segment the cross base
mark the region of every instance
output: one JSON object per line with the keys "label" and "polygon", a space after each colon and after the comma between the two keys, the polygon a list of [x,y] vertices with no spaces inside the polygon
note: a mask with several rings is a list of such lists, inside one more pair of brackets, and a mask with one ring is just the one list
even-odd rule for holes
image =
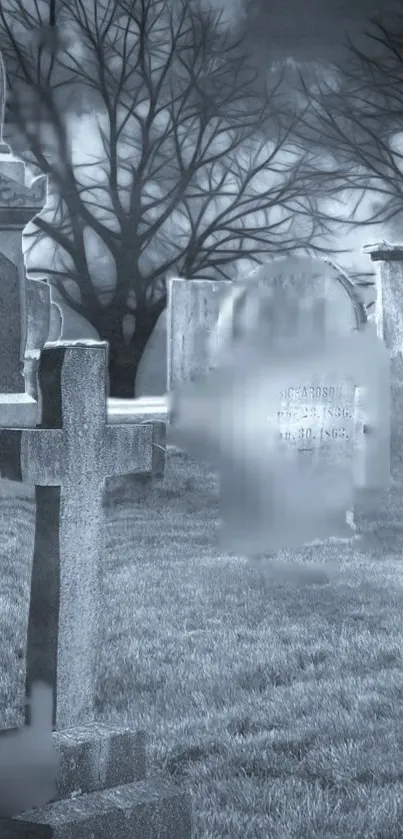
{"label": "cross base", "polygon": [[57,793],[53,802],[42,808],[25,812],[11,818],[0,819],[0,834],[3,839],[51,839],[87,839],[92,836],[96,839],[109,839],[114,836],[124,839],[184,839],[191,839],[191,802],[188,794],[164,779],[146,779],[145,733],[120,727],[94,723],[80,727],[53,732],[53,743],[61,758],[61,769],[57,784]]}

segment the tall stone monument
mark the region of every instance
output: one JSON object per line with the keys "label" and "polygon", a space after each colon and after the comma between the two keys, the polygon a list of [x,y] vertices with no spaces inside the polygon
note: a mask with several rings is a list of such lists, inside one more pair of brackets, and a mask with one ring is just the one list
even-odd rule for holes
{"label": "tall stone monument", "polygon": [[[0,306],[0,329],[2,353],[2,363],[0,369],[0,401],[1,421],[2,427],[21,426],[34,426],[38,420],[39,407],[37,374],[40,352],[48,337],[50,288],[46,282],[26,279],[22,245],[22,234],[24,228],[32,218],[42,210],[46,199],[45,179],[37,180],[31,187],[27,187],[23,162],[15,157],[10,148],[3,140],[3,124],[5,93],[4,81],[5,77],[4,68],[0,57]],[[14,313],[16,317],[10,318],[10,312]]]}
{"label": "tall stone monument", "polygon": [[398,245],[382,242],[365,246],[365,251],[369,254],[377,269],[377,295],[375,315],[375,324],[378,337],[382,339],[390,355],[391,370],[390,375],[390,451],[392,484],[402,484],[403,472],[403,424],[402,420],[403,412],[403,245]]}

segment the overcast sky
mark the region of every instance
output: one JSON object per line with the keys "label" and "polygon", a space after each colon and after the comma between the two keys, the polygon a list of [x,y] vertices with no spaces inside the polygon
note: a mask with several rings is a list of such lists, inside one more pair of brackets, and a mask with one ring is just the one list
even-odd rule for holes
{"label": "overcast sky", "polygon": [[274,52],[303,59],[338,60],[342,55],[346,29],[355,40],[360,39],[368,26],[368,21],[381,10],[384,15],[403,10],[403,0],[214,0],[218,4],[223,3],[228,15],[238,16],[246,9],[253,10],[252,38],[263,55]]}

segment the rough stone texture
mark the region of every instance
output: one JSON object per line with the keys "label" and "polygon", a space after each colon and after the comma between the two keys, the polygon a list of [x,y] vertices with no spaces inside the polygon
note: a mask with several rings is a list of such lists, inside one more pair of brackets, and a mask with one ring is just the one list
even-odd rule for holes
{"label": "rough stone texture", "polygon": [[152,457],[152,477],[158,480],[163,480],[165,469],[165,464],[166,456],[165,458],[166,435],[166,424],[162,422],[157,422],[153,424]]}
{"label": "rough stone texture", "polygon": [[168,282],[167,337],[168,355],[167,392],[182,384],[190,381],[210,368],[209,340],[217,322],[221,303],[224,297],[233,288],[233,283],[227,281],[215,282],[204,280],[195,280],[189,281],[173,277]]}
{"label": "rough stone texture", "polygon": [[109,424],[127,424],[131,425],[136,422],[142,424],[152,423],[153,430],[152,453],[152,469],[150,473],[121,475],[107,481],[107,490],[111,492],[116,500],[135,500],[139,482],[145,483],[163,479],[165,467],[166,427],[168,419],[168,402],[167,395],[160,397],[145,397],[133,399],[124,399],[111,397],[107,398],[107,415]]}
{"label": "rough stone texture", "polygon": [[142,780],[146,777],[146,757],[145,750],[146,740],[144,732],[131,730],[123,727],[93,723],[89,725],[61,731],[53,732],[53,744],[61,758],[61,766],[57,784],[57,795],[54,800],[68,799],[74,793],[86,794]]}
{"label": "rough stone texture", "polygon": [[[45,183],[43,179],[29,188],[25,186],[25,168],[22,162],[13,157],[7,146],[2,146],[0,156],[0,314],[2,341],[2,362],[0,374],[0,392],[17,394],[26,392],[32,399],[37,400],[37,369],[39,354],[47,337],[49,325],[49,287],[44,283],[26,279],[22,243],[22,232],[24,227],[45,204]],[[4,419],[3,426],[17,425],[21,427],[34,426],[38,420],[38,406],[33,405],[31,400],[23,399],[18,404],[13,399],[9,408],[1,405],[1,414]]]}
{"label": "rough stone texture", "polygon": [[[188,797],[172,785],[145,780],[145,733],[95,723],[82,727],[64,728],[92,720],[98,644],[98,624],[102,609],[98,574],[103,552],[103,496],[105,479],[128,469],[132,472],[159,471],[161,455],[155,449],[165,438],[165,424],[108,425],[106,414],[106,344],[66,344],[41,351],[49,336],[59,339],[63,325],[58,308],[51,305],[49,284],[26,279],[21,244],[21,230],[45,204],[45,181],[26,189],[24,166],[0,146],[0,310],[4,356],[0,378],[0,429],[14,428],[0,432],[0,476],[35,484],[36,520],[27,650],[27,689],[40,678],[53,687],[53,726],[64,729],[53,732],[53,745],[62,757],[55,804],[11,819],[0,819],[0,839],[49,839],[53,837],[136,839],[191,839],[191,804]],[[29,738],[32,726],[17,730]]]}
{"label": "rough stone texture", "polygon": [[[2,393],[18,393],[24,390],[24,380],[20,362],[20,355],[22,339],[21,330],[18,326],[22,323],[18,269],[4,254],[0,253],[0,331],[2,343],[2,359],[0,369],[0,389]],[[10,313],[15,313],[15,319],[10,317]]]}
{"label": "rough stone texture", "polygon": [[[360,503],[359,495],[366,495],[371,506],[379,493],[388,489],[390,482],[390,437],[391,433],[390,422],[391,415],[390,404],[390,359],[386,348],[379,338],[376,342],[376,353],[370,361],[371,369],[371,387],[357,388],[356,416],[357,426],[365,432],[358,436],[355,483],[357,490],[357,503]],[[374,323],[369,323],[368,330],[376,337],[376,329]]]}
{"label": "rough stone texture", "polygon": [[390,379],[390,442],[391,474],[392,480],[401,483],[403,474],[403,435],[401,418],[403,414],[403,246],[390,245],[384,243],[368,246],[364,249],[369,253],[378,270],[378,300],[376,314],[376,323],[378,335],[382,338],[389,353],[391,362]]}
{"label": "rough stone texture", "polygon": [[[48,282],[27,280],[25,285],[26,291],[25,299],[26,311],[25,317],[26,329],[25,347],[23,352],[24,364],[24,373],[26,385],[26,391],[36,400],[40,400],[38,380],[38,369],[41,350],[48,339],[50,320],[50,311],[54,308],[51,304],[50,293],[50,287]],[[37,424],[41,422],[40,406],[38,405]]]}
{"label": "rough stone texture", "polygon": [[[22,835],[28,839],[31,825],[40,825],[45,828],[45,833],[31,834],[37,839],[49,839],[94,839],[191,839],[192,826],[191,821],[191,808],[189,795],[173,784],[162,780],[148,780],[82,796],[77,798],[54,803],[42,809],[25,813],[12,820],[4,820],[3,827],[4,835],[9,839],[13,839]],[[18,821],[23,824],[26,832],[18,832]],[[51,832],[46,831],[50,826]]]}
{"label": "rough stone texture", "polygon": [[19,432],[3,432],[3,437],[21,436],[21,475],[24,482],[36,485],[36,536],[33,561],[31,601],[29,615],[27,651],[27,685],[41,678],[55,688],[54,727],[62,729],[93,721],[94,717],[93,701],[97,658],[99,622],[102,611],[99,586],[99,571],[104,551],[103,528],[103,495],[105,478],[128,471],[152,471],[152,425],[106,425],[106,388],[107,346],[104,342],[47,345],[41,356],[40,377],[42,396],[42,428]]}

